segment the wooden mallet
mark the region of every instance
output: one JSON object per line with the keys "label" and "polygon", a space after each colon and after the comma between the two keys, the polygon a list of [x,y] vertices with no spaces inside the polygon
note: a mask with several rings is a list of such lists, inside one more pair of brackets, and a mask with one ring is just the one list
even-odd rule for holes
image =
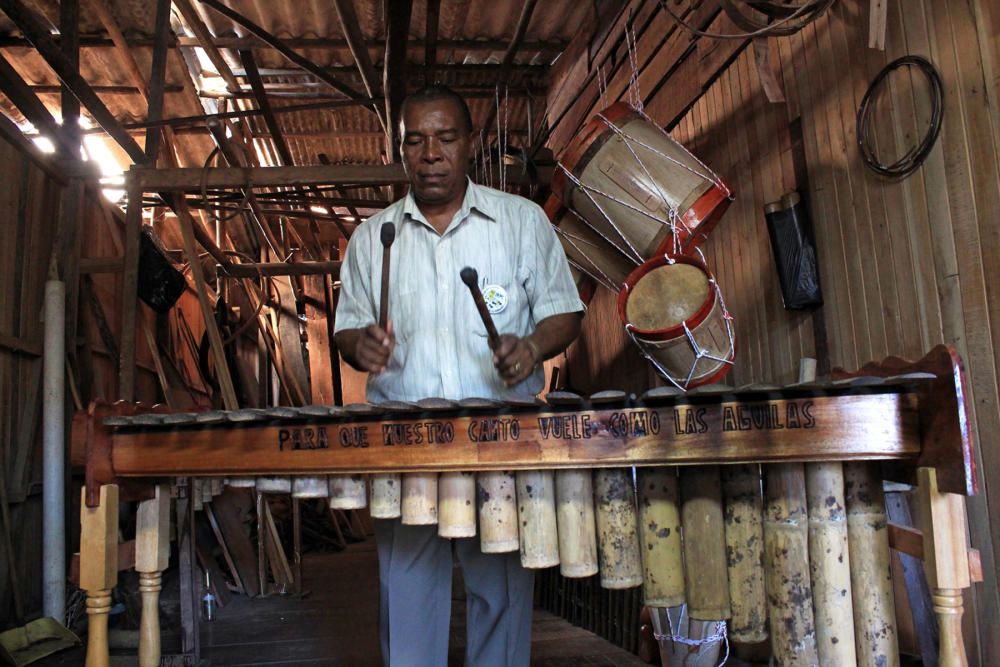
{"label": "wooden mallet", "polygon": [[384,332],[387,328],[388,316],[389,282],[391,247],[395,238],[395,225],[391,222],[386,222],[381,226],[380,233],[380,237],[383,248],[381,279],[381,287],[379,311],[379,326]]}
{"label": "wooden mallet", "polygon": [[478,287],[478,273],[473,267],[465,267],[460,272],[461,279],[468,287],[476,305],[477,309],[487,331],[490,348],[495,350],[499,342],[499,336],[488,308]]}

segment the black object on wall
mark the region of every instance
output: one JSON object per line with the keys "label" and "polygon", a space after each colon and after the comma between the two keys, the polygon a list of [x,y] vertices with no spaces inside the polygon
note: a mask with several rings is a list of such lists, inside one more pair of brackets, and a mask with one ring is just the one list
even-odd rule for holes
{"label": "black object on wall", "polygon": [[777,268],[785,309],[803,309],[820,306],[823,302],[819,279],[815,245],[810,235],[806,209],[797,191],[784,194],[780,201],[767,204],[764,208],[772,250]]}
{"label": "black object on wall", "polygon": [[184,292],[186,284],[183,274],[174,267],[151,230],[148,226],[144,226],[140,238],[139,268],[137,289],[139,298],[154,310],[160,313],[168,312]]}

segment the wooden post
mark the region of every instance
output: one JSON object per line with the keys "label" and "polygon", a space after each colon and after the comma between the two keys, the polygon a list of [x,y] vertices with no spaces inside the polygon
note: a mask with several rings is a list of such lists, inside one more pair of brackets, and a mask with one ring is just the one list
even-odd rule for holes
{"label": "wooden post", "polygon": [[142,190],[136,184],[131,175],[126,175],[126,184],[128,205],[126,210],[123,269],[122,273],[120,347],[118,397],[125,401],[133,401],[135,396],[136,322],[138,306],[138,272],[142,218]]}
{"label": "wooden post", "polygon": [[118,485],[106,485],[101,487],[98,507],[88,508],[86,501],[86,489],[81,489],[81,528],[80,587],[87,592],[86,610],[89,617],[89,626],[85,667],[109,667],[108,630],[108,617],[111,607],[111,592],[117,581],[118,557]]}
{"label": "wooden post", "polygon": [[159,667],[161,651],[158,599],[161,588],[162,572],[168,567],[170,551],[169,521],[170,503],[170,490],[168,485],[156,485],[154,498],[141,502],[138,509],[136,533],[136,570],[139,574],[139,588],[142,598],[142,610],[138,651],[139,667]]}
{"label": "wooden post", "polygon": [[961,632],[961,620],[963,612],[963,590],[971,585],[968,551],[966,544],[966,514],[962,496],[950,493],[943,493],[938,490],[936,469],[927,467],[917,469],[918,477],[917,499],[920,504],[920,523],[924,538],[924,567],[939,625],[940,641],[938,663],[940,667],[967,667],[968,663]]}

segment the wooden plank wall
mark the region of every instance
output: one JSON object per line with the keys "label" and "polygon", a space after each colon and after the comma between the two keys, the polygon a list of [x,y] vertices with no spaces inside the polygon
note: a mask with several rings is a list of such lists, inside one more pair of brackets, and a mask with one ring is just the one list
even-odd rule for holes
{"label": "wooden plank wall", "polygon": [[[0,181],[0,474],[4,475],[15,563],[10,563],[0,541],[0,630],[16,625],[10,575],[12,566],[18,580],[26,619],[36,618],[41,612],[41,394],[44,290],[59,221],[61,201],[67,184],[48,175],[78,168],[50,160],[51,156],[28,156],[23,150],[0,138],[0,161],[3,177]],[[116,341],[120,341],[120,307],[121,273],[108,268],[106,260],[120,255],[109,231],[102,195],[95,188],[88,188],[78,209],[78,243],[62,250],[83,259],[100,258],[107,272],[89,274],[95,297]],[[108,351],[98,328],[96,310],[74,283],[67,286],[67,302],[77,301],[76,341],[67,340],[76,390],[85,404],[89,398],[118,399],[115,359]],[[146,335],[137,331],[137,399],[157,403],[163,399]],[[174,342],[178,337],[161,338],[178,365],[194,376],[192,353]],[[174,312],[186,311],[195,336],[200,338],[203,327],[193,296],[185,293]],[[69,525],[73,527],[79,494],[67,491]],[[153,332],[157,323],[151,310],[140,304],[140,313]],[[68,537],[68,550],[75,550],[73,532]],[[67,376],[67,403],[73,402]],[[0,515],[0,540],[6,527]],[[77,260],[64,257],[66,266]],[[48,169],[40,168],[40,162],[48,163]]]}
{"label": "wooden plank wall", "polygon": [[[41,608],[41,489],[31,489],[33,455],[39,442],[42,360],[42,330],[41,313],[60,190],[39,168],[21,155],[12,145],[0,139],[0,164],[5,165],[5,176],[0,181],[0,341],[0,471],[3,475],[9,504],[10,530],[17,566],[15,571],[25,608]],[[10,564],[4,550],[0,552],[0,627],[6,627],[13,611]],[[8,530],[0,515],[0,531]]]}
{"label": "wooden plank wall", "polygon": [[[1000,409],[996,359],[1000,351],[1000,121],[997,102],[1000,91],[1000,9],[990,0],[914,0],[889,2],[886,51],[868,49],[868,1],[842,0],[824,17],[794,36],[774,40],[770,46],[779,63],[786,103],[768,104],[761,87],[752,50],[745,50],[675,125],[649,104],[651,87],[663,92],[657,80],[647,81],[641,91],[651,116],[734,187],[739,196],[704,249],[736,321],[739,348],[737,365],[726,382],[794,382],[799,357],[817,355],[815,334],[826,332],[829,365],[850,368],[893,354],[916,359],[940,341],[956,345],[965,361],[975,411],[982,493],[968,501],[971,543],[981,552],[986,578],[967,599],[967,608],[977,610],[980,644],[971,657],[974,664],[1000,664],[1000,639],[991,630],[1000,621],[996,554],[1000,554],[1000,531],[990,531],[990,516],[1000,511]],[[939,142],[921,170],[901,183],[882,180],[863,167],[855,141],[856,110],[871,80],[886,63],[905,54],[923,55],[937,66],[945,87],[945,119]],[[789,189],[799,189],[809,203],[816,239],[825,304],[816,331],[811,314],[784,310],[761,207]],[[589,309],[582,340],[567,355],[570,383],[586,391],[616,387],[637,390],[654,382],[620,334],[611,295],[600,291]],[[929,109],[925,86],[918,77],[895,77],[876,120],[880,154],[892,157],[921,137]]]}

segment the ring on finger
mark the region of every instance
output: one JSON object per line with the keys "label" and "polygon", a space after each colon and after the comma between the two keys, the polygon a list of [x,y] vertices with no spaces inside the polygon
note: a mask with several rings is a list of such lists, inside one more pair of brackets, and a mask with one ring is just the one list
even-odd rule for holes
{"label": "ring on finger", "polygon": [[521,365],[520,361],[519,361],[515,363],[514,368],[514,372],[516,373],[520,372],[521,366]]}

